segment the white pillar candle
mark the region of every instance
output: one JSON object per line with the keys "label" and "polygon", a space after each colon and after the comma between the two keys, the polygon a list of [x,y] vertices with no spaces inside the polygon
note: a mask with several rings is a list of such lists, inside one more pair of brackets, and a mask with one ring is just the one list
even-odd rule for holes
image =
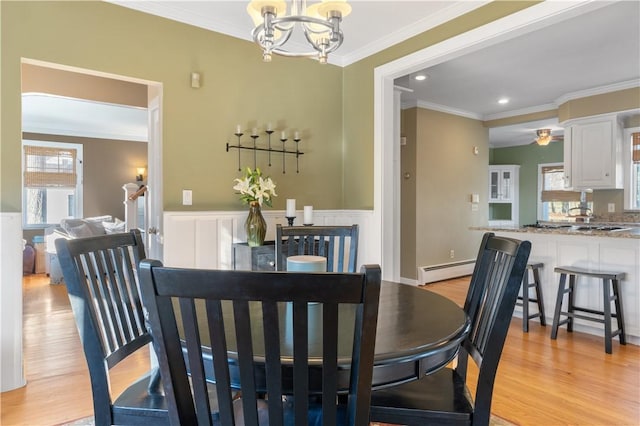
{"label": "white pillar candle", "polygon": [[272,123],[270,122],[268,122],[267,127],[268,128],[265,130],[270,131],[272,130]]}
{"label": "white pillar candle", "polygon": [[281,134],[281,140],[285,140],[287,138],[286,136],[286,132],[284,131],[282,131]]}
{"label": "white pillar candle", "polygon": [[236,127],[236,133],[238,134],[242,132],[241,126],[239,123]]}
{"label": "white pillar candle", "polygon": [[304,219],[303,224],[308,225],[314,224],[313,223],[313,206],[304,206]]}
{"label": "white pillar candle", "polygon": [[286,202],[286,217],[295,217],[296,215],[296,208],[295,203],[296,205],[296,200],[294,199],[287,199]]}
{"label": "white pillar candle", "polygon": [[258,134],[257,128],[254,127],[252,130],[252,135],[255,136]]}
{"label": "white pillar candle", "polygon": [[299,132],[296,131],[294,134],[294,139],[300,139],[299,136]]}

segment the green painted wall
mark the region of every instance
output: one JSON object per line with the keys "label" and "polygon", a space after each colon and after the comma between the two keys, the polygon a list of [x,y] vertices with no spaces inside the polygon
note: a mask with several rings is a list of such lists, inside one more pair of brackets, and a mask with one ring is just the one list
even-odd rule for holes
{"label": "green painted wall", "polygon": [[[1,180],[1,211],[16,212],[21,210],[20,142],[21,138],[20,99],[20,60],[27,58],[163,83],[164,92],[163,143],[164,205],[167,210],[232,210],[243,208],[232,188],[234,178],[238,176],[237,151],[225,152],[225,143],[235,141],[233,134],[238,123],[247,129],[264,126],[270,120],[278,129],[299,130],[303,138],[299,148],[306,153],[300,160],[300,174],[295,174],[295,157],[287,157],[287,173],[283,176],[280,155],[272,159],[273,167],[268,171],[266,154],[258,155],[258,165],[275,179],[279,196],[273,208],[284,209],[286,198],[297,198],[299,206],[310,203],[320,209],[342,208],[342,68],[330,65],[322,66],[310,59],[275,57],[273,63],[263,64],[259,48],[253,43],[102,2],[9,2],[3,1],[1,19]],[[194,202],[189,208],[181,206],[182,188],[192,189]],[[203,86],[197,90],[190,87],[191,71],[201,72]],[[243,153],[242,165],[253,165],[253,154]]]}
{"label": "green painted wall", "polygon": [[546,146],[539,146],[534,144],[512,147],[491,149],[489,164],[511,164],[520,165],[519,186],[519,222],[521,225],[535,223],[537,214],[537,187],[538,165],[545,163],[562,163],[564,158],[563,153],[563,142],[554,142]]}
{"label": "green painted wall", "polygon": [[[292,174],[294,162],[289,162],[286,176],[276,166],[272,172],[279,195],[273,208],[284,209],[285,198],[294,197],[302,204],[312,204],[318,208],[373,208],[373,72],[376,67],[528,7],[538,2],[512,1],[494,2],[342,69],[331,65],[319,66],[316,61],[300,58],[275,58],[271,64],[263,64],[258,48],[252,43],[102,2],[1,2],[1,134],[0,211],[13,212],[20,210],[20,57],[28,58],[138,78],[162,83],[164,88],[163,146],[164,166],[164,207],[168,210],[181,210],[181,189],[193,189],[194,204],[188,210],[233,210],[241,206],[231,188],[232,179],[237,177],[237,157],[224,151],[226,142],[233,142],[232,133],[238,123],[249,129],[271,121],[281,128],[301,131],[303,138],[300,147],[305,153],[301,160],[301,174]],[[194,70],[203,74],[203,87],[196,91],[189,86],[189,75]],[[251,164],[249,155],[242,163]]]}

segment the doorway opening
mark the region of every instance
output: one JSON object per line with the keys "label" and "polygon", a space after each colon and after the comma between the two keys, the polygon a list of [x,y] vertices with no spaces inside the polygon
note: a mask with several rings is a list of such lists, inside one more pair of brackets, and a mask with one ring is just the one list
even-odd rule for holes
{"label": "doorway opening", "polygon": [[[83,190],[84,196],[84,217],[109,215],[115,218],[124,219],[123,198],[123,185],[132,182],[145,185],[145,214],[142,223],[148,255],[162,260],[162,247],[159,240],[162,212],[162,152],[161,129],[162,83],[30,59],[22,59],[23,139],[81,143],[85,146]],[[40,229],[25,233],[25,237],[31,237],[34,232],[43,233]],[[144,176],[138,174],[144,168]]]}
{"label": "doorway opening", "polygon": [[602,7],[598,2],[586,3],[564,2],[543,2],[513,14],[378,67],[374,71],[374,205],[372,229],[378,232],[376,245],[379,249],[378,257],[383,270],[383,280],[403,281],[400,275],[400,200],[397,196],[401,175],[400,165],[398,161],[400,144],[396,143],[400,138],[399,112],[400,104],[394,91],[394,80],[405,75],[427,68],[538,29],[542,27],[558,23],[575,16]]}

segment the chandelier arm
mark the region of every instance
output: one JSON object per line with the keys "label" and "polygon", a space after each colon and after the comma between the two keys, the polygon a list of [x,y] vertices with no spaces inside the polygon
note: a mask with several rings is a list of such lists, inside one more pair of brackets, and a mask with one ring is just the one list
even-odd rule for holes
{"label": "chandelier arm", "polygon": [[[295,15],[278,17],[271,11],[265,12],[263,9],[263,23],[256,26],[252,31],[252,38],[263,50],[265,57],[270,58],[271,53],[291,57],[316,57],[325,63],[328,54],[339,48],[343,42],[344,37],[340,27],[342,16],[340,12],[332,12],[327,20],[305,15]],[[313,49],[312,51],[289,51],[282,47],[290,38],[296,23],[300,23],[305,37],[307,41]],[[277,32],[281,33],[276,41],[275,37]],[[318,30],[313,27],[320,27]]]}
{"label": "chandelier arm", "polygon": [[[335,41],[328,37],[326,39],[328,40],[328,44],[323,51],[327,54],[332,52],[339,48],[343,41],[343,36],[341,31],[336,36],[337,40]],[[322,46],[320,45],[305,31],[304,34],[307,40],[314,48],[318,52],[322,52]]]}
{"label": "chandelier arm", "polygon": [[[265,48],[265,38],[264,40],[265,29],[263,23],[255,28],[252,32],[252,37],[255,42],[262,47]],[[280,38],[275,41],[271,41],[271,48],[273,49],[281,46],[287,42],[291,36],[292,32],[292,28],[288,30],[282,30],[282,34]]]}

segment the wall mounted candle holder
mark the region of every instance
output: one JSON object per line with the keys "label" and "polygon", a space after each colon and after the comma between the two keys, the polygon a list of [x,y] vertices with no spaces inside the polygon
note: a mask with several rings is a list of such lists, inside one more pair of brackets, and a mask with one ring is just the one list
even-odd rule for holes
{"label": "wall mounted candle holder", "polygon": [[259,134],[254,130],[250,136],[252,140],[251,145],[243,145],[241,139],[243,135],[238,126],[238,128],[234,134],[237,138],[237,145],[226,144],[226,153],[231,149],[238,149],[238,171],[241,171],[241,150],[253,151],[254,169],[257,168],[257,152],[260,151],[268,152],[268,166],[271,167],[271,157],[272,153],[278,154],[282,154],[282,173],[286,174],[286,164],[285,159],[286,155],[295,155],[296,161],[296,173],[299,173],[299,157],[304,154],[299,149],[299,143],[301,139],[298,132],[296,132],[293,140],[295,144],[295,150],[285,148],[287,140],[284,131],[280,139],[282,149],[272,148],[271,141],[271,136],[275,131],[271,129],[266,130],[267,140],[266,146],[261,146],[258,144]]}

